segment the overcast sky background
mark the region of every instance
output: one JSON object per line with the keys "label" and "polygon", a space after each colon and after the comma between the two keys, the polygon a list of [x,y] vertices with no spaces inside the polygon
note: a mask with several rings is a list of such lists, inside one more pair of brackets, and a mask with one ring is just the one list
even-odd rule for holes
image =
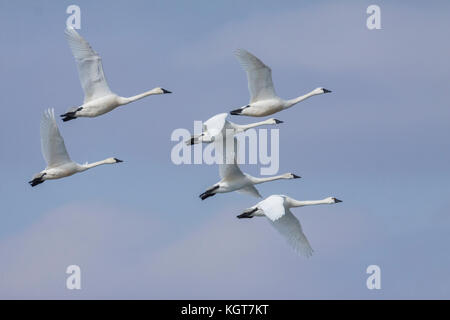
{"label": "overcast sky background", "polygon": [[[450,298],[450,214],[450,156],[449,123],[450,47],[448,39],[450,3],[446,1],[425,2],[421,1],[233,1],[0,1],[0,77],[2,116],[0,135],[2,174],[0,189],[0,298],[261,298],[270,299],[341,298],[383,299],[390,298]],[[170,160],[172,130],[179,128],[192,129],[194,120],[205,120],[215,114],[235,109],[249,102],[246,77],[232,53],[238,47],[253,52],[272,68],[277,94],[290,99],[320,86],[333,90],[332,94],[317,96],[275,116],[286,123],[280,125],[280,173],[293,172],[304,177],[299,180],[275,182],[258,186],[262,195],[283,194],[306,200],[335,196],[345,201],[337,205],[293,209],[316,253],[310,259],[299,257],[264,219],[239,220],[234,217],[259,200],[238,193],[220,194],[203,202],[197,196],[218,180],[217,166],[175,166]],[[157,86],[173,91],[173,95],[151,96],[97,118],[58,123],[72,159],[78,162],[95,161],[113,156],[126,161],[120,165],[104,166],[66,179],[49,181],[32,189],[26,182],[46,166],[40,151],[39,122],[44,108],[53,107],[57,114],[82,103],[83,96],[74,61],[64,37],[66,9],[71,3],[81,6],[81,33],[101,56],[110,88],[120,95],[131,96]],[[65,268],[74,263],[82,269],[82,290],[67,291]],[[366,6],[376,3],[381,7],[382,31],[366,29]],[[366,268],[373,263],[382,267],[382,290],[366,289]],[[236,123],[252,122],[256,118],[232,117]],[[247,172],[257,175],[259,166],[243,166]]]}

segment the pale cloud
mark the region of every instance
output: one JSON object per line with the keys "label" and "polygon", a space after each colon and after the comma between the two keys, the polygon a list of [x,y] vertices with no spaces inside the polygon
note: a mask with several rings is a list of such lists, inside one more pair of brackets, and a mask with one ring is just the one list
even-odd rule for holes
{"label": "pale cloud", "polygon": [[[157,213],[139,212],[97,203],[80,205],[67,205],[47,213],[33,225],[19,234],[5,239],[0,244],[0,252],[2,283],[0,294],[3,298],[222,298],[246,298],[255,297],[278,298],[292,291],[293,297],[319,295],[321,286],[311,291],[307,287],[320,279],[324,270],[320,265],[331,261],[340,261],[353,250],[361,250],[361,244],[370,240],[365,219],[358,213],[349,214],[336,206],[296,211],[316,251],[312,259],[299,258],[264,219],[238,220],[235,216],[241,209],[229,208],[213,214],[184,236],[176,238],[170,224]],[[66,267],[72,264],[80,265],[82,272],[82,291],[70,291],[65,288]],[[304,284],[304,289],[294,290],[291,285]],[[283,284],[284,290],[272,290],[278,283]]]}

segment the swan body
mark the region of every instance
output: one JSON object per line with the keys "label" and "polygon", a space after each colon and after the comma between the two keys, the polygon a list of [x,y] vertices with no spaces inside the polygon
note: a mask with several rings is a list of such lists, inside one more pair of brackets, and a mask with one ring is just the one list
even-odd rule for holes
{"label": "swan body", "polygon": [[79,76],[85,96],[84,101],[82,105],[70,108],[65,114],[61,115],[64,121],[74,120],[78,117],[96,117],[111,111],[118,107],[143,98],[150,95],[170,93],[172,92],[159,87],[132,97],[121,97],[112,92],[109,87],[104,74],[101,58],[92,48],[89,43],[76,32],[72,27],[68,27],[65,31],[66,37],[77,64]]}
{"label": "swan body", "polygon": [[231,111],[230,114],[235,115],[241,115],[257,117],[262,117],[267,116],[291,107],[298,103],[311,97],[317,95],[331,92],[331,91],[321,87],[317,88],[306,94],[290,100],[284,100],[277,96],[273,85],[271,69],[255,56],[247,51],[239,48],[236,53],[236,57],[246,72],[248,81],[248,86],[250,94],[250,103],[238,109]]}
{"label": "swan body", "polygon": [[283,121],[271,118],[264,121],[249,124],[245,125],[236,124],[230,121],[226,120],[228,113],[222,113],[214,116],[210,118],[203,123],[202,134],[192,136],[190,140],[186,141],[186,144],[189,145],[200,143],[210,143],[215,141],[219,137],[232,136],[236,134],[244,132],[249,129],[259,126],[266,125],[271,125],[276,124],[283,123]]}
{"label": "swan body", "polygon": [[43,155],[47,163],[47,167],[42,171],[34,175],[31,181],[28,181],[32,187],[44,182],[45,180],[58,179],[70,176],[76,173],[85,171],[89,169],[100,165],[118,163],[123,161],[116,158],[108,158],[104,160],[92,163],[80,164],[73,162],[70,158],[67,152],[64,141],[57,126],[53,109],[49,109],[44,112],[41,122],[41,146]]}
{"label": "swan body", "polygon": [[[237,163],[237,141],[235,137],[233,137],[234,141],[234,150],[227,150],[225,142],[222,146],[224,148],[223,163],[219,164],[219,174],[221,178],[219,182],[210,187],[203,193],[199,197],[203,200],[218,193],[224,193],[236,191],[248,194],[252,196],[262,198],[255,186],[257,184],[283,179],[296,179],[301,177],[291,173],[287,173],[280,175],[262,178],[254,177],[241,171]],[[218,153],[217,147],[218,145],[216,140],[216,150]]]}
{"label": "swan body", "polygon": [[300,222],[291,212],[289,208],[312,205],[329,204],[334,204],[342,201],[333,197],[329,197],[321,200],[305,201],[299,201],[284,195],[271,195],[254,206],[247,209],[241,214],[237,216],[240,219],[245,218],[262,217],[266,217],[274,228],[283,236],[294,249],[298,253],[309,258],[312,254],[313,250],[308,240],[303,232]]}
{"label": "swan body", "polygon": [[283,179],[296,179],[301,177],[291,173],[287,173],[271,177],[261,178],[254,177],[241,171],[237,164],[222,164],[218,167],[227,167],[229,168],[220,170],[226,174],[221,173],[222,179],[217,183],[209,188],[199,196],[203,200],[209,197],[213,196],[218,193],[226,193],[236,191],[248,194],[252,196],[262,198],[255,186],[257,184]]}

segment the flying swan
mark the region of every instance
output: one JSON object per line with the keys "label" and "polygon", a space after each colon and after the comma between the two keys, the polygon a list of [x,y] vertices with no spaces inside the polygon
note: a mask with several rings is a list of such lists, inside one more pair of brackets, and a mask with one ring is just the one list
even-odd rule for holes
{"label": "flying swan", "polygon": [[257,184],[282,179],[296,179],[301,177],[291,173],[287,173],[275,176],[263,178],[254,177],[241,171],[237,163],[237,141],[234,136],[234,150],[230,152],[227,149],[226,138],[222,140],[222,144],[219,144],[219,140],[215,142],[216,152],[220,152],[217,148],[223,148],[223,160],[221,164],[219,164],[219,174],[222,180],[210,187],[203,193],[199,197],[204,200],[218,193],[224,193],[236,191],[248,194],[252,196],[262,198],[255,186]]}
{"label": "flying swan", "polygon": [[202,134],[192,136],[191,139],[185,142],[188,145],[196,144],[201,142],[204,143],[210,143],[214,141],[220,136],[223,137],[229,135],[231,136],[245,131],[252,128],[264,125],[271,125],[276,124],[283,123],[283,121],[275,119],[268,119],[264,121],[243,125],[236,124],[226,120],[228,113],[222,113],[214,116],[210,118],[203,123]]}
{"label": "flying swan", "polygon": [[63,178],[89,169],[101,165],[118,163],[123,161],[116,158],[110,158],[100,161],[88,164],[88,163],[81,165],[72,161],[68,154],[62,137],[57,126],[53,109],[48,109],[43,114],[40,127],[42,153],[47,164],[46,169],[35,175],[29,183],[32,187],[42,183],[46,180]]}
{"label": "flying swan", "polygon": [[333,197],[329,197],[322,200],[308,201],[299,201],[284,195],[271,195],[254,206],[245,210],[243,213],[236,217],[240,219],[245,218],[251,218],[259,216],[263,216],[267,217],[272,226],[283,236],[294,249],[298,253],[309,258],[312,254],[313,250],[304,233],[303,233],[301,225],[298,219],[294,216],[290,210],[293,207],[299,207],[311,205],[328,204],[332,204],[342,202],[342,201]]}
{"label": "flying swan", "polygon": [[288,108],[312,96],[331,92],[331,91],[321,87],[314,90],[306,94],[290,100],[284,100],[276,95],[272,79],[271,69],[255,56],[247,51],[239,48],[236,52],[236,56],[238,60],[247,74],[249,93],[250,91],[250,103],[238,109],[231,111],[230,114],[235,115],[241,115],[257,117],[262,117],[267,116]]}
{"label": "flying swan", "polygon": [[172,92],[158,87],[138,95],[130,97],[122,97],[117,95],[111,91],[107,83],[103,70],[101,58],[92,48],[88,42],[77,33],[73,27],[69,27],[65,30],[65,34],[74,57],[76,61],[82,87],[85,95],[83,105],[70,108],[65,114],[61,115],[63,121],[67,121],[75,119],[78,117],[96,117],[111,111],[119,106],[127,104],[143,98],[150,95],[170,93]]}

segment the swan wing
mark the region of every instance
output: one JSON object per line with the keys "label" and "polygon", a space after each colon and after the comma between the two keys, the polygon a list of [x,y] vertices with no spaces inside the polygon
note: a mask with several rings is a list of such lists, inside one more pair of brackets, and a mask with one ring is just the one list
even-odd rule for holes
{"label": "swan wing", "polygon": [[284,198],[281,196],[275,195],[271,195],[273,196],[270,196],[264,200],[257,204],[257,207],[261,209],[264,213],[271,221],[275,221],[285,215]]}
{"label": "swan wing", "polygon": [[276,97],[274,86],[272,80],[272,76],[271,69],[255,56],[247,51],[239,48],[236,52],[236,56],[241,65],[247,74],[249,93],[250,91],[250,103],[257,102],[255,101],[270,99]]}
{"label": "swan wing", "polygon": [[64,31],[69,45],[77,64],[80,81],[85,94],[84,103],[86,103],[92,100],[108,95],[112,93],[107,83],[103,70],[101,57],[95,52],[87,41],[77,33],[73,27],[69,27]]}
{"label": "swan wing", "polygon": [[231,180],[245,177],[245,176],[237,164],[228,164],[224,163],[226,164],[219,164],[219,174],[222,179]]}
{"label": "swan wing", "polygon": [[292,213],[288,208],[284,215],[274,221],[269,217],[269,220],[272,226],[286,239],[289,244],[297,253],[306,257],[312,256],[313,250],[308,240],[303,232],[301,225],[299,221]]}
{"label": "swan wing", "polygon": [[210,136],[215,136],[222,132],[223,127],[224,128],[227,115],[229,115],[226,113],[222,113],[214,116],[210,118],[206,121],[204,122],[203,127],[207,131]]}
{"label": "swan wing", "polygon": [[43,156],[47,163],[47,168],[55,167],[67,163],[72,162],[67,152],[64,141],[61,135],[57,126],[55,118],[53,109],[49,109],[44,112],[41,121],[40,129],[41,139],[41,147]]}
{"label": "swan wing", "polygon": [[262,197],[259,192],[254,185],[251,185],[247,186],[236,191],[245,194],[247,194],[255,197],[260,198]]}
{"label": "swan wing", "polygon": [[[226,136],[222,136],[222,139],[215,140],[215,152],[218,157],[221,157],[222,161],[219,165],[219,174],[222,179],[232,180],[233,179],[245,178],[244,174],[239,167],[237,163],[237,151],[238,143],[236,137]],[[231,148],[227,144],[228,139],[233,139],[233,145]]]}

